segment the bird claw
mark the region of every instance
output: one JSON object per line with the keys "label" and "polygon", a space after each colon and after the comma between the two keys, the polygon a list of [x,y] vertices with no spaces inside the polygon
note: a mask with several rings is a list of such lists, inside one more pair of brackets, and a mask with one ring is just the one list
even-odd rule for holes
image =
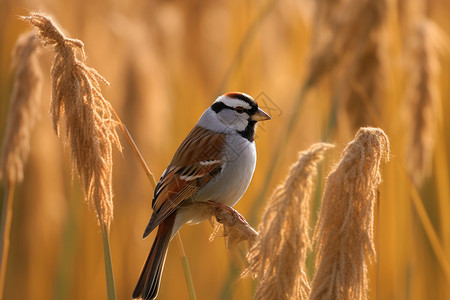
{"label": "bird claw", "polygon": [[[234,220],[233,225],[238,221],[239,221],[244,224],[249,226],[249,225],[243,216],[236,210],[231,207],[212,201],[208,201],[207,203],[212,205],[220,209],[222,209],[228,211],[233,216]],[[217,220],[220,224],[222,220],[216,217]]]}

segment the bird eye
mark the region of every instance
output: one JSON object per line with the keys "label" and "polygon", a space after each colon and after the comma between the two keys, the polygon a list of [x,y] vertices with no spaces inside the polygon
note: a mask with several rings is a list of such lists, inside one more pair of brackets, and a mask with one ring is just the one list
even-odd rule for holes
{"label": "bird eye", "polygon": [[242,114],[244,112],[244,108],[239,106],[235,108],[235,110],[237,113]]}

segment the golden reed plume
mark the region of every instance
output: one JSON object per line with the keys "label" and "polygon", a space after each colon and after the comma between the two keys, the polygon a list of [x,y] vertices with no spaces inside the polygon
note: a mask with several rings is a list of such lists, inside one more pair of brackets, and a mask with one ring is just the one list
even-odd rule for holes
{"label": "golden reed plume", "polygon": [[38,117],[39,111],[42,82],[42,72],[39,64],[37,51],[39,44],[37,39],[33,33],[29,32],[20,36],[13,51],[12,64],[16,69],[8,116],[8,120],[7,127],[3,141],[2,155],[0,159],[1,169],[1,175],[4,181],[8,183],[13,183],[22,181],[24,176],[23,172],[24,166],[30,150],[30,144],[31,132]]}
{"label": "golden reed plume", "polygon": [[383,42],[382,25],[386,19],[387,9],[386,0],[365,0],[339,1],[319,0],[316,9],[316,24],[313,35],[314,41],[310,65],[309,82],[318,81],[325,73],[331,73],[337,83],[334,89],[336,94],[334,98],[347,114],[351,128],[356,129],[360,127],[379,123],[379,98],[382,85],[383,71],[383,60],[381,54],[381,50]]}
{"label": "golden reed plume", "polygon": [[289,174],[283,184],[277,187],[273,193],[266,207],[258,230],[260,235],[253,247],[249,250],[247,257],[249,264],[248,268],[243,272],[243,276],[250,275],[257,278],[258,282],[254,298],[259,299],[308,299],[309,285],[305,270],[305,264],[307,252],[311,245],[309,234],[309,223],[310,207],[309,202],[313,187],[313,180],[317,172],[315,167],[323,158],[324,152],[334,146],[326,143],[319,143],[313,145],[306,151],[300,153],[299,160],[291,166]]}
{"label": "golden reed plume", "polygon": [[[104,224],[109,227],[113,217],[112,169],[113,165],[112,156],[112,145],[115,144],[121,150],[120,142],[116,130],[117,123],[113,118],[113,109],[111,105],[101,94],[100,83],[109,84],[96,70],[87,66],[83,61],[85,57],[82,41],[66,38],[62,32],[54,23],[51,18],[43,14],[32,13],[27,17],[22,17],[37,29],[44,44],[54,46],[56,54],[52,67],[52,98],[50,111],[52,116],[54,129],[59,137],[60,117],[64,113],[66,117],[66,136],[69,141],[73,167],[77,171],[84,189],[87,202],[94,207],[100,224]],[[77,59],[77,53],[81,54],[82,60]]]}
{"label": "golden reed plume", "polygon": [[378,187],[381,182],[380,163],[389,159],[389,139],[381,129],[373,128],[361,128],[357,133],[354,140],[348,144],[342,155],[340,162],[328,176],[324,194],[314,235],[314,241],[316,245],[316,255],[315,274],[311,286],[310,299],[327,299],[358,300],[367,299],[368,284],[366,259],[372,260],[375,256],[375,248],[373,240],[374,210]]}
{"label": "golden reed plume", "polygon": [[420,186],[426,176],[430,175],[432,163],[432,154],[434,149],[436,136],[437,122],[442,119],[439,114],[441,110],[440,95],[438,86],[440,71],[440,66],[438,56],[445,44],[445,35],[437,24],[422,16],[414,25],[412,32],[409,36],[409,42],[407,54],[409,59],[407,69],[409,76],[405,98],[405,123],[408,127],[407,132],[408,136],[406,158],[406,165],[408,172],[416,185]]}
{"label": "golden reed plume", "polygon": [[38,60],[38,42],[34,34],[30,32],[20,36],[15,45],[12,56],[12,66],[16,68],[8,115],[8,119],[2,147],[2,151],[0,159],[0,175],[5,182],[4,190],[5,194],[2,204],[0,220],[0,299],[4,292],[4,287],[10,240],[15,183],[23,181],[24,175],[24,167],[30,151],[30,146],[31,132],[39,115],[39,111],[42,82],[42,72]]}
{"label": "golden reed plume", "polygon": [[384,1],[369,0],[353,1],[339,1],[332,3],[328,0],[320,0],[316,9],[316,15],[318,19],[323,21],[323,24],[314,30],[314,34],[317,41],[310,60],[310,72],[309,76],[312,80],[316,80],[326,73],[332,71],[337,64],[341,65],[345,65],[345,61],[360,48],[360,44],[370,36],[372,32],[378,30],[385,17],[386,5]]}
{"label": "golden reed plume", "polygon": [[349,67],[344,67],[345,71],[338,85],[338,90],[342,92],[338,97],[345,109],[351,128],[355,130],[363,126],[376,125],[380,124],[380,96],[382,95],[383,87],[384,67],[382,54],[384,39],[382,32],[382,26],[387,17],[387,3],[383,0],[368,0],[362,1],[357,0],[353,3],[357,6],[360,4],[355,2],[363,2],[358,20],[362,24],[354,24],[363,28],[355,43],[354,48],[350,48],[346,54],[349,59]]}

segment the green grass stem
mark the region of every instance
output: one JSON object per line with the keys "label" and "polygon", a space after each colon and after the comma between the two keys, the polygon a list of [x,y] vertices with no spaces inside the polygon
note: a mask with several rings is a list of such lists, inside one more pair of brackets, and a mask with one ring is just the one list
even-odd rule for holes
{"label": "green grass stem", "polygon": [[177,237],[179,248],[180,255],[183,268],[188,289],[189,297],[190,300],[196,300],[196,297],[194,287],[190,270],[187,257],[185,253],[183,245],[180,234],[178,233],[177,232]]}
{"label": "green grass stem", "polygon": [[103,248],[104,248],[105,270],[107,288],[107,292],[108,300],[115,300],[117,299],[113,272],[112,262],[110,250],[109,235],[109,230],[106,224],[102,224]]}
{"label": "green grass stem", "polygon": [[12,219],[15,184],[11,183],[6,186],[4,190],[4,196],[1,214],[0,241],[0,260],[0,299],[3,299],[5,278],[6,274],[6,270],[9,250],[11,225]]}

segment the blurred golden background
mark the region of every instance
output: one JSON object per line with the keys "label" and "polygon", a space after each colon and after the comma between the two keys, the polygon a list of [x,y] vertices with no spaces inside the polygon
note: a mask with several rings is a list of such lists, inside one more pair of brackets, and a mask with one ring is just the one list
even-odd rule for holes
{"label": "blurred golden background", "polygon": [[[368,125],[382,128],[390,138],[392,158],[383,168],[376,231],[379,262],[370,267],[370,298],[389,299],[450,299],[450,175],[450,120],[445,117],[450,108],[450,57],[446,34],[450,33],[450,7],[445,0],[414,1],[398,0],[343,0],[330,3],[326,0],[282,1],[134,1],[102,0],[98,1],[2,0],[0,10],[0,131],[3,135],[12,87],[11,52],[18,36],[30,28],[17,17],[34,10],[49,13],[68,36],[84,41],[88,65],[98,70],[111,84],[102,90],[129,129],[155,176],[159,178],[179,144],[214,98],[228,91],[241,91],[252,95],[273,119],[257,129],[258,164],[250,188],[235,208],[256,228],[264,203],[255,204],[262,188],[267,187],[269,192],[282,180],[298,152],[319,141],[326,141],[336,145],[320,168],[312,216],[316,216],[326,175],[359,127]],[[48,114],[50,97],[50,69],[53,53],[49,46],[40,55],[44,78],[40,119],[32,134],[30,157],[26,166],[24,183],[17,185],[4,299],[107,299],[101,234],[93,211],[88,211],[77,177],[72,178],[69,153],[55,135]],[[111,250],[118,299],[129,299],[155,234],[143,241],[142,234],[151,214],[152,188],[127,143],[122,138],[123,153],[114,150],[114,219],[111,229]],[[246,264],[244,256],[246,244],[228,252],[221,238],[208,242],[212,228],[208,222],[194,226],[185,226],[181,231],[198,299],[251,299],[254,284],[250,278],[239,279],[238,275]],[[177,247],[174,241],[169,249],[158,299],[188,299],[188,294]],[[437,259],[436,245],[412,201],[417,192],[422,201],[444,256]],[[296,121],[287,143],[277,150],[293,115]],[[280,154],[267,185],[266,180],[276,151]],[[292,108],[301,103],[295,115]],[[308,264],[312,273],[312,260]]]}

